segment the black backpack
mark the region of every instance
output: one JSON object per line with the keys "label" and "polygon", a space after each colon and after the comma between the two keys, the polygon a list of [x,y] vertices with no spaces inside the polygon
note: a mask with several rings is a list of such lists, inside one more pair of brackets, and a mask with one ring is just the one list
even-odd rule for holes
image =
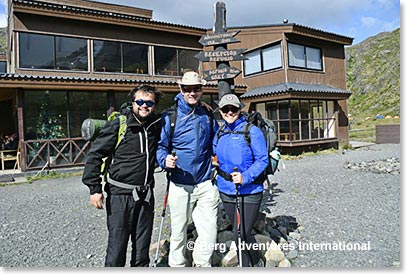
{"label": "black backpack", "polygon": [[[273,151],[277,150],[277,154],[279,155],[278,148],[276,148],[277,136],[276,132],[276,128],[273,121],[263,117],[259,112],[248,113],[241,111],[242,115],[246,118],[247,124],[244,126],[243,131],[235,131],[232,133],[243,134],[246,142],[249,147],[251,143],[250,130],[253,125],[261,129],[263,133],[266,143],[268,154],[269,163],[265,171],[266,175],[274,174],[277,169],[278,165],[279,157],[271,156],[275,154]],[[222,125],[218,132],[217,138],[219,139],[223,134],[228,133],[225,129],[225,125]]]}

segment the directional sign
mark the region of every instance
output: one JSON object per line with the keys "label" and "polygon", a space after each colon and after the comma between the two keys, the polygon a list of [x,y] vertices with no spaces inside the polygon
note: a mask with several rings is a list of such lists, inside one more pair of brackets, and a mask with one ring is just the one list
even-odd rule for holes
{"label": "directional sign", "polygon": [[220,50],[208,51],[200,52],[194,56],[196,58],[203,62],[226,62],[231,61],[246,60],[247,58],[246,59],[242,53],[247,49],[229,49],[225,50]]}
{"label": "directional sign", "polygon": [[224,44],[235,43],[240,41],[233,37],[236,35],[240,32],[240,30],[238,31],[230,32],[215,34],[210,34],[204,35],[200,38],[199,43],[200,43],[204,46],[210,46]]}
{"label": "directional sign", "polygon": [[229,79],[234,78],[242,72],[238,69],[234,67],[226,67],[221,69],[216,69],[204,71],[204,73],[208,75],[209,76],[205,77],[205,80],[209,81],[218,80]]}

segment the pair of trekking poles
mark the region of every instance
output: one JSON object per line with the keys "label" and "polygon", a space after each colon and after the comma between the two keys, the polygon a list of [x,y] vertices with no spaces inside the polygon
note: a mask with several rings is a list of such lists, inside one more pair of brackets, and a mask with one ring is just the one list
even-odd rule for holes
{"label": "pair of trekking poles", "polygon": [[[164,224],[167,204],[169,192],[170,179],[171,175],[171,170],[167,168],[167,175],[166,173],[167,181],[166,192],[164,197],[163,208],[161,215],[161,222],[158,237],[157,244],[157,248],[154,260],[153,267],[156,267],[158,262],[160,246],[161,238],[161,236]],[[239,267],[242,267],[242,257],[241,242],[242,244],[240,229],[241,224],[240,205],[238,189],[239,185],[237,183],[236,185],[236,220],[237,224],[238,244],[238,253]],[[238,172],[238,167],[234,167],[234,172]],[[176,155],[175,151],[171,153],[174,158]]]}

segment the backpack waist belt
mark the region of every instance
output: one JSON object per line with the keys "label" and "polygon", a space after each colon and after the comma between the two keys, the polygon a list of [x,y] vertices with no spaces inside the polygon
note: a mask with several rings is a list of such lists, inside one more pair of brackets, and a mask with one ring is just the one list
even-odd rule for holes
{"label": "backpack waist belt", "polygon": [[229,181],[233,181],[232,178],[232,176],[228,173],[225,172],[218,167],[217,168],[218,174],[226,180]]}
{"label": "backpack waist belt", "polygon": [[135,201],[136,202],[140,200],[140,198],[138,194],[138,192],[146,192],[147,190],[146,196],[144,200],[145,201],[148,203],[149,203],[152,193],[151,189],[149,185],[133,185],[120,182],[112,179],[107,176],[106,177],[106,182],[107,182],[118,187],[126,189],[130,189],[134,190],[132,192],[133,198]]}

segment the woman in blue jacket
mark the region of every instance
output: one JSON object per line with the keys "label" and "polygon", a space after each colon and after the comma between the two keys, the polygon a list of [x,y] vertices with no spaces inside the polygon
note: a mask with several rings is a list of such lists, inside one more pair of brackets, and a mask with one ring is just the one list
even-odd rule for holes
{"label": "woman in blue jacket", "polygon": [[[234,226],[234,230],[236,233],[236,244],[240,243],[237,237],[236,206],[236,188],[238,192],[241,219],[240,232],[242,242],[248,244],[244,246],[251,246],[250,243],[257,243],[254,237],[251,233],[252,227],[256,220],[262,196],[263,188],[263,183],[265,179],[264,171],[268,164],[268,159],[266,143],[262,132],[258,127],[254,126],[246,127],[247,123],[245,118],[241,113],[241,104],[237,96],[233,94],[226,94],[221,99],[219,103],[220,112],[223,119],[223,123],[215,137],[213,143],[213,150],[217,157],[219,166],[217,180],[219,192],[227,215]],[[249,248],[243,248],[241,266],[256,266],[261,265],[260,254],[258,250],[246,250]],[[244,132],[248,128],[251,139],[250,148],[246,142]]]}

